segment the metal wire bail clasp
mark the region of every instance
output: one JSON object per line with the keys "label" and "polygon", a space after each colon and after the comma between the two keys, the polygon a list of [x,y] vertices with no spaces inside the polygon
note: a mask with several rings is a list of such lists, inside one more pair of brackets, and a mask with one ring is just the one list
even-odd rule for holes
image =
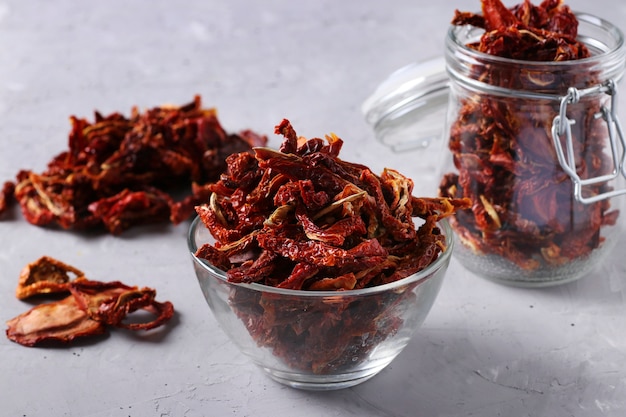
{"label": "metal wire bail clasp", "polygon": [[[582,195],[583,187],[609,181],[615,179],[621,175],[626,177],[625,165],[626,153],[626,145],[620,124],[617,115],[617,91],[613,79],[603,84],[585,89],[569,88],[567,94],[561,98],[559,114],[554,118],[552,126],[552,137],[560,166],[571,179],[574,185],[574,195],[576,200],[584,204],[588,204],[626,193],[626,189],[617,189],[586,197]],[[567,118],[567,105],[578,103],[582,97],[593,94],[607,94],[611,96],[610,109],[603,105],[596,117],[601,117],[607,123],[608,135],[613,163],[613,170],[608,174],[585,179],[581,179],[577,172],[572,137],[571,126],[576,121]],[[564,137],[565,151],[561,143],[560,137]]]}

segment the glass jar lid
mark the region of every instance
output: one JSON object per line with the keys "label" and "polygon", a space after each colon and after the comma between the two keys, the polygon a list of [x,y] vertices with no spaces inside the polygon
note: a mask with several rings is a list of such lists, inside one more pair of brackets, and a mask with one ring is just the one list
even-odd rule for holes
{"label": "glass jar lid", "polygon": [[395,71],[386,78],[362,104],[362,111],[366,120],[373,128],[377,139],[397,152],[416,149],[423,149],[440,140],[443,133],[449,94],[449,80],[445,67],[445,58],[437,57],[422,62],[409,64]]}

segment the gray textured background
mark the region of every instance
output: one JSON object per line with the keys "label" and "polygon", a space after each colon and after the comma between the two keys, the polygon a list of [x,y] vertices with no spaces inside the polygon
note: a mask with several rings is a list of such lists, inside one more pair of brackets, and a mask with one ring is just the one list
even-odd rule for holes
{"label": "gray textured background", "polygon": [[[38,228],[27,224],[16,209],[0,225],[0,319],[7,320],[30,307],[13,296],[20,268],[46,253],[81,268],[92,279],[121,281],[156,287],[160,299],[171,299],[179,313],[177,325],[161,339],[138,340],[119,331],[100,343],[56,349],[27,349],[0,337],[0,416],[39,416],[294,416],[624,416],[626,404],[626,327],[624,238],[606,265],[579,282],[552,289],[526,290],[505,287],[468,274],[454,259],[435,308],[405,351],[377,377],[355,388],[333,393],[310,393],[288,389],[269,380],[234,349],[219,328],[200,293],[185,244],[187,225],[141,228],[119,237],[87,236]],[[230,132],[248,128],[270,135],[273,146],[281,140],[272,135],[274,125],[286,116],[300,134],[309,137],[334,132],[345,140],[342,158],[367,164],[377,172],[387,165],[417,178],[424,163],[419,153],[396,154],[376,141],[360,110],[361,103],[388,74],[403,65],[441,55],[445,31],[454,9],[478,10],[478,1],[260,1],[100,1],[0,1],[0,180],[12,179],[21,167],[41,172],[51,157],[66,148],[70,115],[91,118],[94,111],[129,113],[133,104],[145,108],[165,103],[182,104],[201,93],[205,106],[217,106],[223,126]],[[572,8],[603,16],[626,30],[626,2],[570,0]]]}

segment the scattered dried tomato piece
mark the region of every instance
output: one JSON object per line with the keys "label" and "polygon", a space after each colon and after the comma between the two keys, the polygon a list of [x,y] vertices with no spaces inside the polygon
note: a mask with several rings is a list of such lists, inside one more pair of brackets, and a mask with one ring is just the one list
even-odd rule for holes
{"label": "scattered dried tomato piece", "polygon": [[43,256],[36,261],[29,264],[23,268],[20,274],[16,295],[17,298],[23,300],[35,295],[54,293],[63,293],[69,291],[69,284],[72,279],[79,279],[84,276],[83,272],[73,267],[55,259],[47,256]]}
{"label": "scattered dried tomato piece", "polygon": [[[335,135],[328,135],[326,139],[298,137],[288,120],[283,120],[274,130],[285,137],[280,149],[254,148],[254,157],[247,153],[235,154],[227,158],[228,168],[217,183],[207,186],[212,192],[208,202],[196,208],[198,215],[216,240],[215,244],[204,244],[195,255],[226,271],[229,281],[239,283],[256,283],[285,289],[315,291],[337,291],[359,289],[388,283],[407,277],[429,266],[445,248],[445,238],[437,226],[437,221],[470,206],[468,199],[420,198],[412,196],[413,182],[398,172],[387,168],[379,177],[365,166],[342,160],[338,157],[343,141]],[[382,340],[395,332],[401,322],[392,307],[404,297],[411,297],[412,291],[400,291],[363,300],[346,298],[322,305],[303,300],[262,293],[254,294],[234,286],[228,300],[258,345],[271,348],[274,354],[292,367],[316,373],[325,373],[342,366],[354,365]],[[417,228],[412,217],[421,217],[424,223]],[[294,320],[294,312],[298,312],[298,320]]]}
{"label": "scattered dried tomato piece", "polygon": [[[172,303],[168,302],[162,303],[155,301],[156,291],[150,288],[131,287],[117,281],[104,283],[102,282],[85,280],[74,282],[70,287],[70,291],[77,301],[79,306],[86,311],[91,318],[105,324],[135,330],[148,330],[159,326],[171,318],[174,312]],[[145,310],[154,314],[156,318],[148,322],[136,323],[125,323],[124,319],[131,313],[140,309]]]}
{"label": "scattered dried tomato piece", "polygon": [[[162,325],[174,316],[174,308],[171,302],[159,302],[155,300],[156,290],[147,287],[141,288],[128,286],[118,281],[108,282],[100,282],[86,279],[78,269],[52,258],[45,256],[23,268],[17,292],[18,298],[22,299],[35,295],[51,293],[71,293],[68,297],[58,301],[37,305],[30,310],[8,321],[6,334],[9,339],[25,346],[35,346],[47,342],[70,342],[76,338],[104,334],[108,325],[133,330],[148,330]],[[142,322],[125,322],[128,315],[138,310],[144,310],[155,315],[153,320]],[[75,274],[76,278],[72,280],[67,272]]]}
{"label": "scattered dried tomato piece", "polygon": [[[4,210],[10,195],[14,195],[26,220],[35,225],[43,226],[56,224],[66,229],[87,229],[105,226],[111,234],[118,234],[135,225],[170,221],[176,224],[186,219],[194,212],[193,207],[203,201],[207,194],[203,185],[217,180],[226,166],[226,157],[233,153],[249,151],[252,146],[264,146],[267,138],[248,130],[235,134],[228,134],[220,125],[215,109],[202,109],[200,97],[196,96],[193,102],[180,107],[156,107],[141,113],[135,108],[128,119],[117,112],[105,117],[96,112],[94,123],[71,116],[72,129],[69,135],[69,149],[54,157],[41,175],[25,169],[18,173],[14,190],[6,184],[0,199],[0,213]],[[185,196],[179,201],[175,201],[174,196]]]}
{"label": "scattered dried tomato piece", "polygon": [[8,328],[6,332],[8,338],[13,341],[22,345],[31,347],[48,342],[62,342],[67,343],[81,337],[99,335],[105,333],[106,325],[90,318],[86,311],[80,308],[75,297],[69,296],[64,299],[56,302],[38,305],[7,322]]}

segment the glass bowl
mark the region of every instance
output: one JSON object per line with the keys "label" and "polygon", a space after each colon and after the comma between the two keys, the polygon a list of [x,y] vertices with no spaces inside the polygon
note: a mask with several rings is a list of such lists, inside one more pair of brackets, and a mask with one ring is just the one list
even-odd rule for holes
{"label": "glass bowl", "polygon": [[310,291],[281,289],[258,284],[245,284],[229,282],[224,271],[195,256],[197,249],[206,243],[215,241],[200,219],[196,218],[189,229],[188,246],[202,292],[221,328],[241,351],[273,379],[291,387],[312,390],[331,390],[354,386],[371,378],[388,365],[406,346],[429,312],[440,289],[453,249],[452,231],[447,221],[440,221],[439,226],[446,239],[446,248],[432,264],[420,272],[395,282],[375,287],[356,290],[332,291]]}

